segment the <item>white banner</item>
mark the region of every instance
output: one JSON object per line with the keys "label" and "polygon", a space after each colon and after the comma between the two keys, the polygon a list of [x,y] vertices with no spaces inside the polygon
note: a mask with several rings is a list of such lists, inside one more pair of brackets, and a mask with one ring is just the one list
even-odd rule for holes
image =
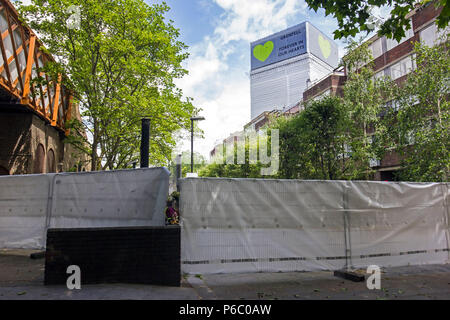
{"label": "white banner", "polygon": [[449,185],[444,183],[396,183],[356,181],[317,181],[250,179],[191,178],[181,180],[181,201],[180,206],[182,229],[182,271],[188,273],[227,273],[238,272],[330,270],[376,264],[381,266],[449,262],[449,226],[448,209]]}
{"label": "white banner", "polygon": [[45,248],[46,228],[111,227],[138,226],[165,226],[164,210],[168,194],[169,172],[164,168],[147,168],[143,169],[71,173],[8,176],[0,176],[0,248],[28,248],[32,249]]}
{"label": "white banner", "polygon": [[45,242],[46,233],[45,228],[48,209],[48,201],[51,196],[49,193],[52,180],[54,174],[46,175],[8,176],[0,176],[0,248],[41,248]]}

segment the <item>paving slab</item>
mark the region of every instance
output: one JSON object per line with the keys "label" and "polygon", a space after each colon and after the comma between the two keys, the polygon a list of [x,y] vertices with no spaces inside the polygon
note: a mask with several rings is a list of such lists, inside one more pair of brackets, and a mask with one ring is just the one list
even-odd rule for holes
{"label": "paving slab", "polygon": [[[30,252],[23,252],[19,250],[12,252],[0,252],[0,300],[26,300],[30,299],[45,300],[108,300],[112,299],[179,300],[297,300],[347,300],[351,299],[364,300],[401,300],[405,299],[424,300],[450,300],[450,264],[396,267],[382,269],[380,290],[369,290],[365,282],[354,282],[333,276],[333,271],[303,272],[270,273],[217,274],[209,275],[182,275],[181,287],[173,287],[133,284],[111,284],[83,285],[81,290],[69,290],[64,286],[43,286],[45,259],[29,259]],[[356,271],[364,274],[364,269]]]}
{"label": "paving slab", "polygon": [[384,268],[381,274],[381,289],[368,290],[366,282],[355,282],[335,277],[332,271],[308,272],[266,273],[227,274],[202,275],[202,279],[219,299],[232,299],[291,300],[314,300],[318,299],[343,300],[353,299],[370,300],[432,299],[450,299],[450,264],[442,265],[410,266],[404,267]]}
{"label": "paving slab", "polygon": [[97,300],[108,300],[127,299],[138,300],[142,299],[149,300],[157,299],[168,300],[184,300],[201,299],[196,291],[188,284],[184,281],[181,287],[173,287],[133,284],[108,284],[82,285],[81,290],[70,290],[63,286],[43,286],[44,277],[45,259],[32,259],[28,257],[30,252],[22,253],[18,250],[11,254],[0,253],[0,300]]}

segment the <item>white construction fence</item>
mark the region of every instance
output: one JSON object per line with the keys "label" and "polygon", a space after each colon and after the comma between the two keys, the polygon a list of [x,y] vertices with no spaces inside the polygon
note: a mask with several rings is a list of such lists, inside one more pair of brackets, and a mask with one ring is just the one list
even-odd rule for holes
{"label": "white construction fence", "polygon": [[168,194],[169,172],[164,168],[147,168],[143,169],[74,173],[40,174],[30,175],[0,176],[0,248],[18,248],[39,249],[45,247],[47,228],[110,227],[135,226],[165,226],[164,211]]}
{"label": "white construction fence", "polygon": [[241,272],[334,270],[346,267],[363,267],[374,264],[380,266],[397,266],[413,264],[450,263],[449,206],[450,188],[448,183],[408,183],[356,181],[322,181],[206,178],[188,178],[180,181],[181,195],[180,207],[182,228],[181,253],[182,271],[188,273],[226,273]]}

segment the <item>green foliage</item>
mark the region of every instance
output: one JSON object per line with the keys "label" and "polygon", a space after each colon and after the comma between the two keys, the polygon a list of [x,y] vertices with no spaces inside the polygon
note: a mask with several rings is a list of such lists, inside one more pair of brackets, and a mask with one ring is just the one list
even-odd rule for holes
{"label": "green foliage", "polygon": [[[19,5],[20,12],[48,49],[58,60],[59,64],[50,64],[46,67],[49,74],[62,73],[65,86],[73,91],[82,114],[82,126],[88,133],[83,141],[77,141],[78,145],[88,145],[93,170],[123,168],[131,161],[139,159],[140,131],[140,117],[151,117],[151,139],[150,162],[158,165],[167,163],[175,142],[173,136],[175,130],[189,127],[189,118],[196,111],[189,99],[183,100],[181,91],[174,85],[173,80],[181,77],[188,72],[181,67],[181,62],[187,57],[186,46],[178,40],[179,31],[163,18],[169,8],[165,3],[149,5],[142,0],[31,0],[31,5]],[[74,27],[67,23],[75,13],[67,9],[72,6],[80,7],[80,25]]]}
{"label": "green foliage", "polygon": [[[410,29],[410,25],[409,20],[405,18],[406,14],[414,9],[414,4],[418,1],[414,0],[370,0],[366,1],[360,0],[355,1],[343,0],[305,0],[309,7],[316,11],[320,8],[325,9],[325,15],[332,15],[338,22],[339,29],[334,32],[334,38],[339,39],[349,37],[354,37],[360,32],[370,32],[374,29],[373,22],[370,18],[370,6],[380,7],[387,5],[392,6],[391,16],[381,24],[378,34],[399,40],[405,36],[405,30]],[[421,4],[434,5],[444,7],[437,19],[437,23],[440,28],[444,28],[448,25],[450,18],[450,6],[447,0],[440,0],[436,1],[426,0],[422,0]]]}
{"label": "green foliage", "polygon": [[449,181],[450,161],[450,104],[448,99],[450,91],[450,57],[449,53],[450,45],[448,36],[441,45],[430,48],[416,42],[414,51],[418,68],[409,75],[403,87],[398,90],[396,100],[397,109],[390,109],[389,120],[392,124],[388,133],[395,150],[402,156],[404,169],[400,174],[400,179],[408,181]]}
{"label": "green foliage", "polygon": [[[190,151],[183,151],[182,154],[181,158],[182,164],[182,177],[185,177],[188,172],[190,172],[191,168],[191,155]],[[206,160],[204,156],[199,153],[194,151],[194,172],[197,172],[206,165]]]}
{"label": "green foliage", "polygon": [[351,42],[348,48],[348,53],[343,60],[343,64],[348,73],[347,80],[343,90],[343,97],[325,97],[320,100],[310,102],[305,106],[305,110],[290,118],[280,118],[277,125],[280,131],[280,177],[285,178],[316,179],[370,179],[372,172],[369,161],[382,158],[385,151],[385,139],[386,125],[382,118],[385,102],[392,96],[394,84],[388,79],[374,79],[374,73],[372,67],[372,57],[368,48],[368,43],[362,43]]}
{"label": "green foliage", "polygon": [[385,103],[392,98],[393,92],[395,85],[390,79],[383,78],[375,79],[374,74],[372,61],[373,61],[367,42],[362,44],[355,42],[351,42],[348,48],[348,54],[344,57],[343,62],[348,71],[347,79],[343,89],[343,102],[345,109],[348,133],[349,139],[347,143],[351,150],[352,160],[355,164],[353,172],[348,174],[353,178],[362,178],[369,179],[371,173],[370,160],[378,160],[382,158],[385,151],[384,144],[385,140],[384,135],[386,131],[386,125],[381,116],[385,108]]}
{"label": "green foliage", "polygon": [[[190,151],[183,151],[181,154],[181,172],[182,178],[186,177],[187,173],[191,172],[191,155]],[[198,173],[201,169],[207,165],[207,162],[204,156],[199,153],[194,151],[194,172]],[[173,159],[169,162],[168,167],[169,171],[170,171],[172,176],[176,176],[176,159]]]}
{"label": "green foliage", "polygon": [[346,128],[345,110],[341,100],[336,97],[326,97],[317,101],[313,101],[307,105],[304,111],[290,118],[281,118],[277,125],[280,132],[280,178],[319,179],[333,180],[336,179],[345,179],[350,162],[345,158]]}
{"label": "green foliage", "polygon": [[[267,176],[261,176],[261,169],[264,165],[259,160],[257,155],[259,154],[259,144],[264,138],[260,136],[258,140],[245,139],[245,143],[244,141],[235,142],[233,146],[229,145],[228,148],[233,148],[233,152],[228,151],[228,154],[233,154],[233,157],[227,161],[227,155],[226,146],[224,149],[224,153],[216,156],[211,163],[204,167],[199,172],[199,176],[204,177],[218,177],[241,178],[263,178]],[[238,158],[238,150],[245,150],[245,163],[239,163]],[[249,156],[253,153],[254,158]],[[273,178],[273,176],[269,176],[269,178]],[[269,140],[268,145],[271,145]],[[238,149],[238,143],[240,146]]]}

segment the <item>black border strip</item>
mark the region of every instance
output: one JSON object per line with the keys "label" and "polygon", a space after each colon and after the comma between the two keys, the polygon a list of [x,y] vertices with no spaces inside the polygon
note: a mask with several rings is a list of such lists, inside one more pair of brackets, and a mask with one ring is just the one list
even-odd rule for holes
{"label": "black border strip", "polygon": [[[324,260],[344,260],[347,258],[344,256],[331,256],[329,257],[293,257],[271,258],[258,258],[254,259],[250,258],[236,259],[230,259],[208,260],[186,261],[180,262],[185,265],[208,264],[222,264],[235,263],[258,262],[270,262],[291,261]],[[383,253],[363,255],[353,256],[350,258],[362,259],[378,257],[389,256],[396,256],[418,254],[434,253],[443,252],[450,252],[450,248],[443,249],[438,249],[422,250],[410,251],[395,253]]]}

